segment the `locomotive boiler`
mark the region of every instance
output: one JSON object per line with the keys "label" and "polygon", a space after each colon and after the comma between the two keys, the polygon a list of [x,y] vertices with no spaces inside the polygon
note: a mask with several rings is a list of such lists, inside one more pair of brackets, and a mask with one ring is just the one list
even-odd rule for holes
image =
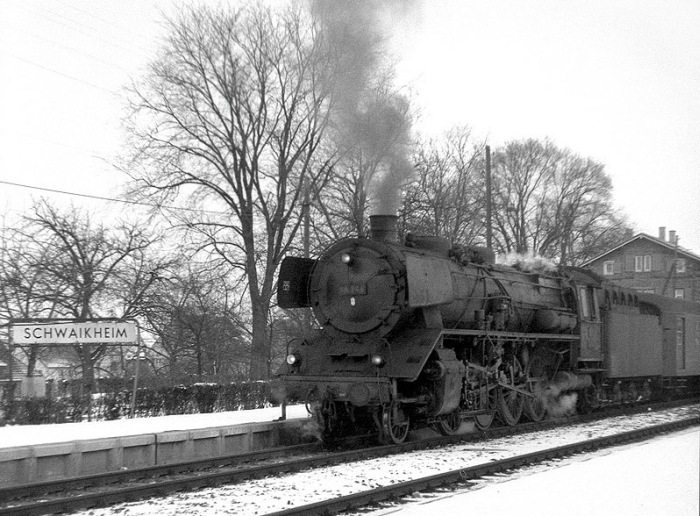
{"label": "locomotive boiler", "polygon": [[579,325],[579,298],[574,280],[557,270],[536,272],[494,264],[492,252],[483,248],[454,246],[447,240],[434,237],[407,237],[403,243],[398,243],[395,216],[372,216],[370,238],[348,238],[331,245],[317,260],[289,257],[281,264],[277,301],[282,308],[311,308],[320,327],[289,346],[287,359],[279,373],[288,398],[306,402],[316,414],[326,437],[375,430],[387,441],[402,442],[411,427],[430,425],[445,435],[454,433],[465,418],[473,418],[479,429],[488,427],[496,415],[508,425],[517,423],[523,413],[532,420],[543,419],[546,409],[543,393],[555,379],[566,384],[566,391],[590,387],[591,376],[578,373]]}

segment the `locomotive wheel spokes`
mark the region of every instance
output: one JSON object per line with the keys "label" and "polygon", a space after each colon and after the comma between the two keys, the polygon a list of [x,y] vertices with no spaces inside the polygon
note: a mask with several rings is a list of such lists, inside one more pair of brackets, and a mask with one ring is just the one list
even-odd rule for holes
{"label": "locomotive wheel spokes", "polygon": [[497,401],[497,389],[485,384],[481,389],[481,397],[480,408],[487,411],[487,413],[474,416],[474,422],[477,429],[484,431],[490,427],[494,420]]}
{"label": "locomotive wheel spokes", "polygon": [[437,424],[437,429],[439,433],[443,435],[448,436],[456,434],[459,429],[461,425],[461,418],[459,409],[457,409],[451,413],[444,416],[442,418]]}
{"label": "locomotive wheel spokes", "polygon": [[330,435],[334,433],[337,429],[337,419],[338,417],[336,404],[332,401],[328,399],[325,399],[322,404],[321,411],[321,416],[323,420],[323,426],[325,434]]}
{"label": "locomotive wheel spokes", "polygon": [[538,422],[543,420],[546,414],[546,406],[543,398],[542,381],[540,380],[529,381],[527,390],[533,393],[535,397],[525,397],[523,408],[523,412],[527,418],[534,422]]}
{"label": "locomotive wheel spokes", "polygon": [[[501,420],[508,426],[513,426],[518,423],[523,411],[524,397],[520,392],[501,386],[499,390],[498,399],[498,413]],[[517,357],[513,356],[509,363],[508,372],[506,375],[506,380],[509,385],[519,388],[524,387],[521,383],[523,376],[523,372],[521,364]]]}
{"label": "locomotive wheel spokes", "polygon": [[527,363],[526,372],[526,390],[534,394],[534,397],[526,396],[524,402],[523,412],[527,418],[534,422],[542,421],[545,417],[547,412],[544,400],[544,387],[547,381],[546,376],[546,369],[544,359],[540,353],[534,353]]}
{"label": "locomotive wheel spokes", "polygon": [[474,421],[475,425],[478,429],[483,431],[488,429],[491,425],[495,417],[495,413],[491,412],[492,413],[486,414],[478,415],[474,417]]}
{"label": "locomotive wheel spokes", "polygon": [[404,408],[399,403],[393,402],[388,407],[384,409],[383,418],[383,430],[387,441],[397,444],[403,443],[408,435],[410,423],[410,419]]}

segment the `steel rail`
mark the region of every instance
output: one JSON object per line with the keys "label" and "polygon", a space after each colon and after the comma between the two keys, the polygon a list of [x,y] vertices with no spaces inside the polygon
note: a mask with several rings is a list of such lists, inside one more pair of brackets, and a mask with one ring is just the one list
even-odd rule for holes
{"label": "steel rail", "polygon": [[[318,445],[299,445],[278,450],[271,450],[183,463],[115,472],[101,475],[74,478],[17,487],[3,488],[0,492],[5,505],[0,507],[0,515],[40,515],[103,506],[202,487],[230,484],[275,474],[296,472],[305,469],[338,464],[449,445],[454,443],[481,441],[488,439],[522,434],[611,417],[617,415],[644,412],[652,405],[646,404],[619,408],[608,412],[522,424],[514,426],[494,427],[486,431],[406,442],[400,445],[375,446],[336,452],[323,452],[297,460],[292,455],[289,461],[264,465],[242,466],[241,462],[247,458],[248,462],[259,459],[272,451],[278,457],[290,457],[290,450],[319,450]],[[53,492],[56,498],[32,502],[20,498],[38,497]],[[95,487],[96,492],[73,494],[78,490],[82,490]],[[189,474],[183,478],[162,478],[168,475],[184,474]],[[659,404],[677,406],[679,402]],[[216,471],[205,471],[214,467]],[[17,501],[11,505],[8,500]]]}
{"label": "steel rail", "polygon": [[671,432],[692,426],[700,425],[700,416],[630,431],[610,436],[602,437],[539,451],[491,462],[377,488],[316,503],[304,505],[267,514],[267,516],[322,515],[335,514],[339,512],[353,510],[375,503],[410,495],[414,493],[438,488],[443,486],[467,482],[483,477],[562,457],[588,452],[625,443],[643,440],[658,434]]}

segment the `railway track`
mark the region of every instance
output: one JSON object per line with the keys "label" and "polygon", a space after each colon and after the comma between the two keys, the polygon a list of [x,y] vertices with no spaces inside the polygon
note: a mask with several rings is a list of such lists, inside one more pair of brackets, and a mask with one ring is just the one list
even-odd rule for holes
{"label": "railway track", "polygon": [[[19,487],[0,489],[0,515],[34,515],[76,511],[82,509],[103,506],[200,488],[238,483],[247,480],[396,454],[441,447],[458,442],[483,440],[543,430],[549,428],[600,419],[600,414],[557,420],[549,420],[541,423],[520,425],[513,427],[492,428],[488,432],[407,442],[399,446],[394,445],[364,448],[338,452],[321,451],[319,445],[307,445],[194,462],[119,472],[91,477],[86,477]],[[618,413],[645,412],[649,407],[640,406],[616,411]]]}
{"label": "railway track", "polygon": [[566,445],[542,450],[482,464],[381,487],[341,497],[270,513],[266,516],[321,515],[334,514],[359,508],[384,501],[410,495],[414,493],[434,490],[441,487],[473,481],[485,476],[497,474],[550,460],[601,449],[631,442],[644,440],[657,435],[674,431],[700,424],[700,416],[677,421]]}

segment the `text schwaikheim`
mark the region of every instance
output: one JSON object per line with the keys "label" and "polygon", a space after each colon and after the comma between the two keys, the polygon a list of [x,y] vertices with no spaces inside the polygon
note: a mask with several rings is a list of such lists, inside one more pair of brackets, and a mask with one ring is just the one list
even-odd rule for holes
{"label": "text schwaikheim", "polygon": [[131,322],[106,322],[104,323],[71,323],[49,324],[18,324],[13,327],[13,334],[14,342],[18,344],[27,344],[32,343],[36,344],[87,343],[126,343],[135,342],[136,338],[135,324]]}

